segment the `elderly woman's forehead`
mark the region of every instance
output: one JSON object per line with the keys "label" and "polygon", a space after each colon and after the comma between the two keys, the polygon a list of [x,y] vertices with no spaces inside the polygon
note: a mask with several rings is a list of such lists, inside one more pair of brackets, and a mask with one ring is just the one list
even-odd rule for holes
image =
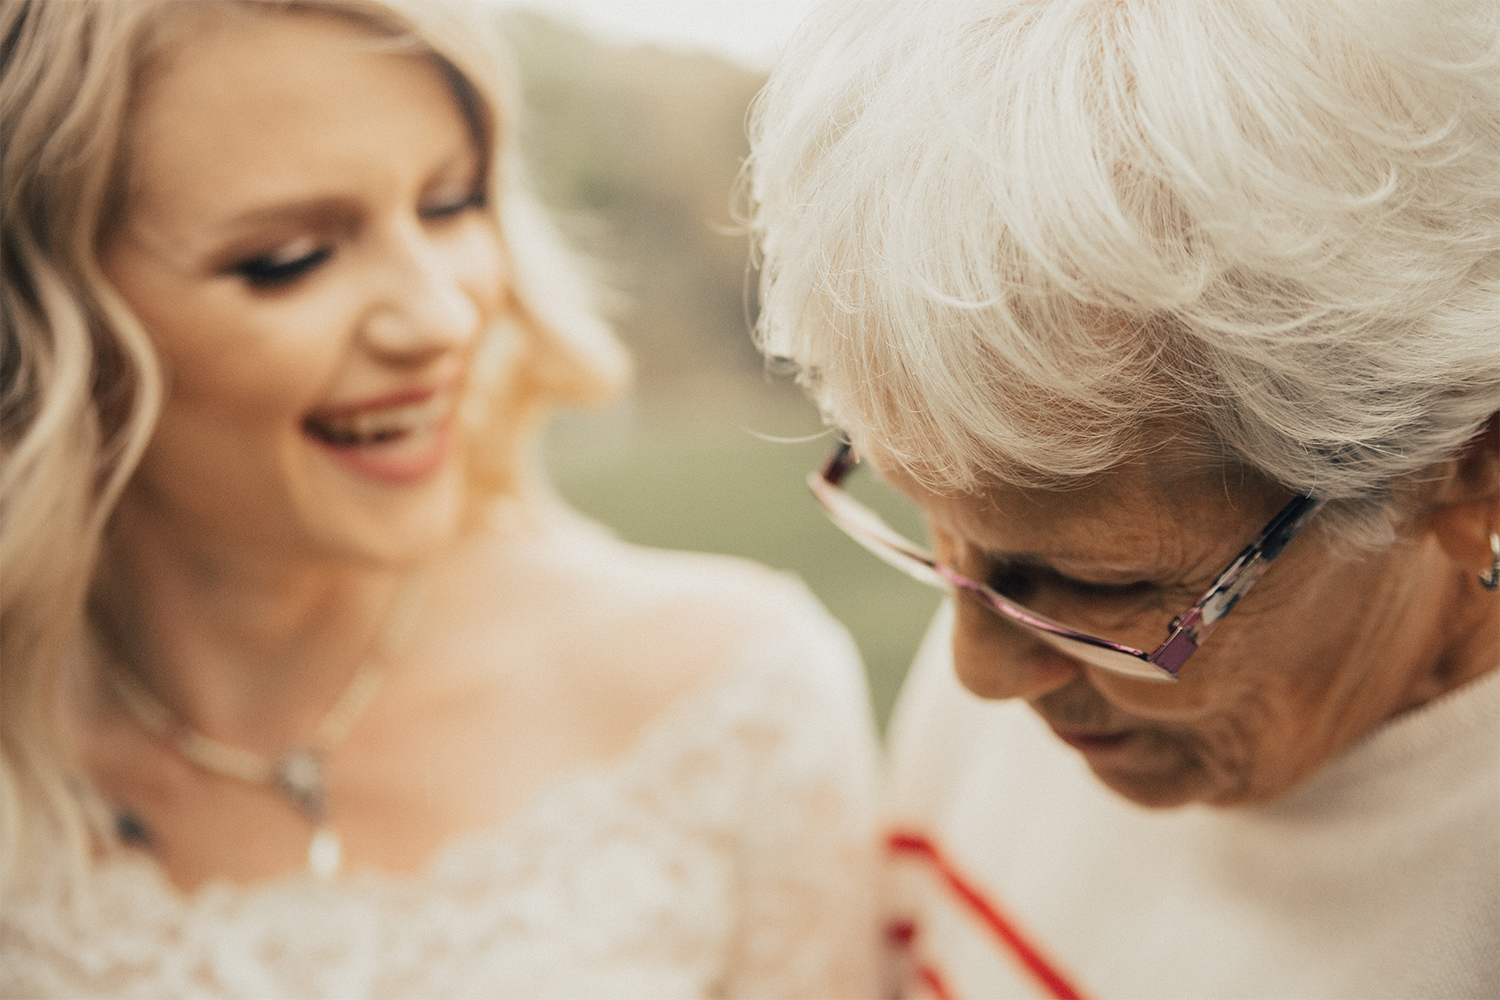
{"label": "elderly woman's forehead", "polygon": [[1184,536],[1238,539],[1258,526],[1285,501],[1284,490],[1245,469],[1170,466],[1143,460],[1058,488],[1023,486],[993,476],[975,490],[930,489],[909,471],[891,463],[876,463],[885,479],[912,498],[947,529],[981,543],[987,538],[998,548],[1070,550],[1105,538],[1122,553],[1164,555]]}

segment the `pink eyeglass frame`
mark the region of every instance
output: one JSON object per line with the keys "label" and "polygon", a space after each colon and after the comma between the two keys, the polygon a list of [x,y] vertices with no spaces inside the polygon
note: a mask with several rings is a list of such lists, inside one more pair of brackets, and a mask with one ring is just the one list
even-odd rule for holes
{"label": "pink eyeglass frame", "polygon": [[976,594],[993,612],[1033,630],[1066,652],[1109,671],[1147,680],[1174,682],[1180,669],[1281,552],[1301,532],[1325,503],[1304,494],[1294,498],[1272,518],[1256,538],[1225,568],[1202,598],[1170,623],[1168,639],[1150,653],[1065,626],[1008,599],[989,586],[966,577],[937,560],[930,552],[901,536],[878,516],[842,489],[841,484],[859,463],[849,442],[841,440],[820,469],[808,475],[808,485],[834,524],[877,557],[920,581],[945,589],[956,587]]}

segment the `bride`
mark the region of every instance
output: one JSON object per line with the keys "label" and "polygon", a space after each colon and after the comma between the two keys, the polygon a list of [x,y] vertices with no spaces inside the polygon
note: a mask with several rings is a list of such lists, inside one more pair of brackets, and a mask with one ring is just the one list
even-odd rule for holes
{"label": "bride", "polygon": [[2,719],[5,901],[0,911],[0,995],[857,996],[876,990],[871,869],[873,735],[856,655],[847,637],[797,583],[735,560],[631,548],[562,507],[533,471],[527,448],[537,416],[553,403],[594,401],[620,385],[628,367],[517,181],[513,89],[484,13],[424,3],[14,2],[0,12],[4,222]]}

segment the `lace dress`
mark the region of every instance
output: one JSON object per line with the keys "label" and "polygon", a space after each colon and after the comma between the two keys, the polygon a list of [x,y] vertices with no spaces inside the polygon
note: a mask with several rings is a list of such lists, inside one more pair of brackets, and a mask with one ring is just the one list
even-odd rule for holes
{"label": "lace dress", "polygon": [[509,824],[451,840],[416,877],[357,872],[328,885],[300,876],[244,886],[216,882],[182,895],[148,857],[124,850],[94,865],[80,890],[70,889],[63,858],[47,859],[12,887],[0,910],[0,995],[32,997],[802,997],[869,996],[878,994],[872,870],[874,740],[859,663],[847,636],[820,613],[792,617],[793,626],[744,648],[729,670],[658,715],[624,758],[560,781]]}

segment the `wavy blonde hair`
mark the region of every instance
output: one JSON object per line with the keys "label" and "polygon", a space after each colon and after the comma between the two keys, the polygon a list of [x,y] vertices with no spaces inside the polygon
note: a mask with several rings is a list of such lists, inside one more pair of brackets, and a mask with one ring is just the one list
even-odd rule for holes
{"label": "wavy blonde hair", "polygon": [[518,486],[525,432],[539,411],[556,402],[590,402],[616,390],[629,374],[624,352],[591,309],[592,292],[524,184],[514,141],[517,86],[490,10],[414,0],[335,2],[259,0],[206,4],[169,0],[9,0],[0,9],[0,224],[3,229],[3,354],[0,359],[0,537],[5,565],[0,581],[0,818],[6,871],[30,849],[39,828],[64,837],[81,855],[89,841],[86,783],[72,773],[59,726],[67,671],[84,633],[84,605],[108,520],[152,433],[162,400],[163,381],[148,333],[105,279],[97,262],[100,243],[119,211],[131,100],[145,74],[211,18],[319,11],[438,61],[488,156],[490,195],[507,250],[512,298],[507,324],[482,342],[475,361],[485,377],[465,416],[483,429],[470,466],[482,491],[501,492]]}
{"label": "wavy blonde hair", "polygon": [[869,0],[825,5],[789,45],[752,113],[751,219],[764,259],[758,338],[766,353],[793,361],[830,419],[935,489],[970,490],[990,476],[1054,489],[1153,453],[1250,467],[1293,490],[1337,501],[1320,521],[1332,538],[1376,546],[1391,537],[1391,484],[1453,456],[1500,407],[1500,12],[1496,3],[1168,2]]}

